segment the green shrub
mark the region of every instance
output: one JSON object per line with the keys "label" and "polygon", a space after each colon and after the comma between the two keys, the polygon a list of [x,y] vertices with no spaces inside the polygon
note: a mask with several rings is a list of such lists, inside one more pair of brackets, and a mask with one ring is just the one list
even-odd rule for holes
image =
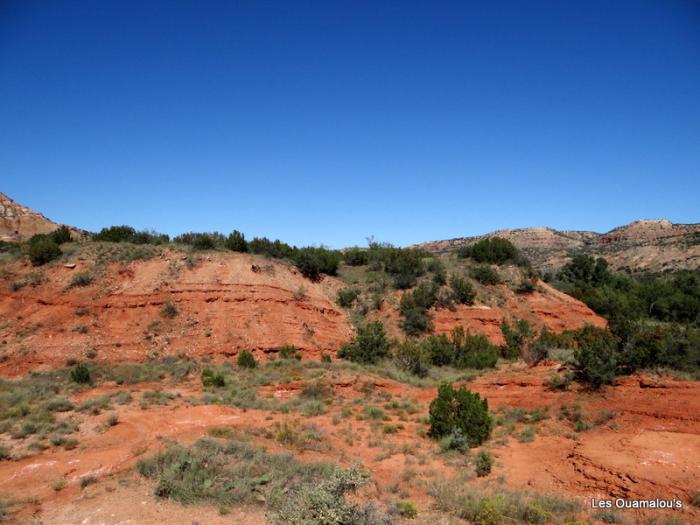
{"label": "green shrub", "polygon": [[278,352],[278,356],[282,359],[292,359],[301,360],[302,356],[298,349],[292,345],[285,345],[280,348]]}
{"label": "green shrub", "polygon": [[468,253],[471,258],[477,262],[484,263],[498,264],[500,265],[509,262],[518,262],[519,258],[519,253],[516,247],[508,240],[498,237],[490,237],[478,241],[473,245]]}
{"label": "green shrub", "polygon": [[359,266],[366,265],[368,261],[369,252],[358,247],[352,247],[343,251],[343,259],[345,263],[351,266]]}
{"label": "green shrub", "polygon": [[75,275],[71,281],[70,286],[71,288],[76,287],[84,287],[89,285],[94,281],[93,276],[86,272],[80,272]]}
{"label": "green shrub", "polygon": [[455,350],[454,365],[459,368],[472,368],[479,369],[492,368],[496,366],[498,358],[498,349],[490,343],[487,337],[483,334],[473,335],[469,333],[465,334],[462,327],[457,327],[453,332],[453,343]]}
{"label": "green shrub", "polygon": [[567,390],[570,385],[573,378],[573,374],[569,373],[560,374],[554,373],[547,379],[542,384],[548,389],[552,391],[562,391]]}
{"label": "green shrub", "polygon": [[91,382],[91,374],[89,369],[86,365],[82,363],[78,363],[70,372],[70,379],[74,382],[80,384],[87,384]]}
{"label": "green shrub", "polygon": [[402,517],[408,519],[414,519],[417,517],[418,513],[416,506],[412,502],[408,501],[400,501],[397,505],[397,513]]}
{"label": "green shrub", "polygon": [[176,306],[172,302],[166,301],[163,306],[160,313],[162,317],[169,319],[173,319],[178,315],[178,311]]}
{"label": "green shrub", "polygon": [[489,413],[487,399],[481,399],[478,393],[474,393],[464,387],[455,390],[450,383],[442,383],[438,389],[438,395],[430,404],[429,410],[430,436],[438,439],[448,435],[458,428],[464,434],[470,447],[474,447],[480,445],[490,437],[493,424],[492,415]]}
{"label": "green shrub", "polygon": [[336,300],[337,304],[343,308],[352,308],[353,304],[359,295],[359,291],[355,289],[349,288],[345,288],[338,291]]}
{"label": "green shrub", "polygon": [[321,247],[306,247],[297,250],[293,257],[296,266],[304,276],[313,281],[317,281],[321,279],[321,274],[332,275],[336,275],[342,254],[336,250],[331,250]]}
{"label": "green shrub", "polygon": [[375,363],[389,355],[390,347],[383,324],[379,321],[373,321],[357,329],[357,334],[351,342],[343,345],[338,353],[338,357],[352,361],[362,363]]}
{"label": "green shrub", "polygon": [[246,350],[242,350],[239,354],[237,358],[237,365],[241,368],[247,368],[251,369],[257,367],[257,362],[255,358],[251,352]]}
{"label": "green shrub", "polygon": [[436,302],[439,288],[435,283],[429,282],[421,282],[413,291],[404,293],[401,298],[399,306],[399,312],[402,317],[401,326],[404,332],[408,335],[415,336],[432,330],[432,322],[428,311]]}
{"label": "green shrub", "polygon": [[482,477],[487,476],[491,472],[493,464],[493,457],[488,451],[482,450],[476,455],[474,462],[475,470],[478,477]]}
{"label": "green shrub", "polygon": [[470,270],[470,276],[479,282],[486,285],[494,285],[499,284],[501,280],[498,274],[494,269],[487,265],[480,265],[475,267]]}
{"label": "green shrub", "polygon": [[463,431],[459,428],[454,428],[451,432],[440,440],[440,448],[442,452],[454,451],[458,451],[463,453],[468,451],[469,447],[469,442]]}
{"label": "green shrub", "polygon": [[201,379],[203,387],[224,387],[226,383],[224,374],[218,371],[213,370],[205,367],[201,374]]}
{"label": "green shrub", "polygon": [[455,302],[460,304],[473,305],[476,294],[470,282],[463,278],[456,276],[452,276],[450,279],[450,285]]}
{"label": "green shrub", "polygon": [[238,230],[234,230],[226,239],[224,244],[226,248],[232,251],[237,252],[248,252],[248,244],[243,233],[239,232]]}
{"label": "green shrub", "polygon": [[292,258],[296,252],[297,249],[279,240],[272,241],[265,237],[260,238],[256,237],[251,240],[248,244],[248,250],[253,253],[279,259]]}
{"label": "green shrub", "polygon": [[71,242],[72,239],[70,231],[67,226],[63,225],[58,228],[49,234],[49,237],[57,244],[61,244]]}
{"label": "green shrub", "polygon": [[428,354],[433,365],[438,366],[446,366],[452,364],[454,361],[455,352],[453,343],[448,338],[445,334],[429,336],[422,340],[421,344]]}
{"label": "green shrub", "polygon": [[223,234],[219,232],[188,232],[175,237],[174,242],[189,245],[196,250],[213,250],[223,246],[226,240]]}
{"label": "green shrub", "polygon": [[33,266],[40,266],[49,262],[61,256],[62,253],[57,243],[51,238],[48,235],[35,235],[29,239],[29,257]]}
{"label": "green shrub", "polygon": [[418,377],[426,377],[429,373],[431,356],[419,342],[408,340],[398,345],[394,353],[394,360],[399,368]]}
{"label": "green shrub", "polygon": [[104,228],[98,233],[93,235],[92,239],[96,241],[120,243],[125,242],[136,244],[149,244],[156,245],[166,243],[170,240],[168,235],[146,230],[141,231],[137,231],[132,227],[124,225],[125,226],[113,226]]}
{"label": "green shrub", "polygon": [[522,356],[532,338],[532,330],[529,323],[525,320],[516,318],[512,325],[505,319],[503,319],[500,326],[503,335],[505,340],[505,344],[502,348],[502,355],[506,358],[511,359],[515,359]]}
{"label": "green shrub", "polygon": [[612,383],[616,375],[617,357],[616,352],[617,342],[614,336],[605,330],[587,325],[578,336],[578,347],[574,352],[574,369],[576,378],[593,389],[597,389],[606,384]]}
{"label": "green shrub", "polygon": [[441,260],[435,257],[428,259],[426,266],[426,271],[433,273],[433,282],[439,286],[445,285],[447,282],[447,275],[445,267]]}

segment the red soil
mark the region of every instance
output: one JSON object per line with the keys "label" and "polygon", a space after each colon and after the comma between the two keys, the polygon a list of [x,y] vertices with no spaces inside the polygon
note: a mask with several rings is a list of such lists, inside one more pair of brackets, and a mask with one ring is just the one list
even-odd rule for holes
{"label": "red soil", "polygon": [[[329,413],[311,418],[218,406],[189,406],[181,399],[175,405],[140,409],[136,403],[118,408],[119,424],[104,431],[98,428],[105,416],[89,416],[81,426],[78,449],[70,451],[54,449],[20,460],[0,462],[0,494],[29,502],[19,506],[18,523],[26,523],[31,513],[47,523],[79,523],[87,517],[106,523],[121,523],[130,518],[140,523],[158,523],[158,518],[173,523],[190,523],[194,517],[208,517],[206,523],[219,523],[210,509],[184,508],[152,498],[150,485],[130,472],[138,459],[162,447],[167,440],[189,443],[206,434],[209,428],[225,426],[240,430],[271,429],[275,420],[314,425],[324,436],[322,448],[294,452],[301,461],[328,460],[347,466],[360,462],[369,468],[376,486],[370,487],[371,497],[387,498],[388,489],[412,472],[414,482],[403,483],[410,499],[418,505],[421,517],[431,515],[431,499],[420,479],[430,483],[455,476],[461,468],[437,453],[435,443],[418,432],[426,427],[410,418],[396,434],[374,434],[370,422],[351,417],[334,422],[341,409],[333,403]],[[551,417],[538,425],[537,437],[530,443],[521,443],[511,437],[504,445],[492,439],[490,447],[497,460],[491,479],[502,476],[508,487],[534,490],[589,501],[591,497],[678,498],[686,502],[681,514],[689,522],[700,520],[700,511],[686,503],[697,484],[700,459],[700,383],[634,376],[598,394],[547,391],[542,384],[551,369],[546,366],[530,369],[518,364],[476,379],[469,387],[485,395],[494,411],[502,407],[547,408]],[[423,415],[436,390],[412,387],[384,379],[334,372],[331,381],[336,397],[346,402],[361,397],[371,382],[375,394],[388,393],[398,399],[414,398],[420,407],[417,417]],[[579,402],[589,418],[602,409],[614,412],[612,423],[574,434],[556,415],[561,404]],[[298,395],[300,383],[261,388],[260,396],[266,392],[285,397]],[[260,509],[233,509],[241,522],[262,523],[263,515]],[[256,445],[275,451],[285,448],[256,432]],[[81,477],[95,474],[99,482],[81,492],[79,485]],[[198,384],[186,384],[174,388],[186,396],[199,392]],[[68,483],[58,494],[51,487],[60,478]],[[352,427],[352,442],[347,442],[347,427]]]}
{"label": "red soil", "polygon": [[[76,257],[76,269],[54,264],[38,270],[21,263],[7,264],[0,276],[0,368],[0,374],[19,375],[31,370],[64,366],[67,359],[84,360],[87,353],[94,353],[97,360],[113,362],[139,362],[151,357],[186,355],[197,356],[232,357],[245,348],[262,355],[286,344],[296,345],[306,357],[317,357],[323,352],[333,352],[352,337],[353,329],[347,312],[335,304],[336,292],[345,285],[337,279],[327,277],[318,283],[310,282],[291,267],[255,256],[239,254],[208,254],[190,268],[183,253],[165,249],[161,256],[146,261],[108,265],[98,272],[92,261]],[[590,324],[604,327],[605,321],[580,302],[539,282],[539,290],[529,294],[503,293],[508,299],[502,307],[460,306],[455,312],[445,309],[433,311],[436,332],[448,332],[460,324],[477,333],[485,333],[494,343],[502,343],[499,324],[503,318],[524,317],[536,327],[545,326],[557,332]],[[382,313],[392,335],[401,336],[395,307],[386,306]],[[75,273],[88,270],[95,275],[95,281],[86,287],[69,287]],[[20,282],[32,271],[41,273],[41,282],[12,291],[12,284]],[[173,303],[179,312],[173,319],[163,318],[161,311],[167,302]]]}

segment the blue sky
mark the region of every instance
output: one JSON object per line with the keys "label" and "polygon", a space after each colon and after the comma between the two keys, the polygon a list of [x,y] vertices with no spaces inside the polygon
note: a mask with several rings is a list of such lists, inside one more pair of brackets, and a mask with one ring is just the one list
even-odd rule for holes
{"label": "blue sky", "polygon": [[536,226],[604,231],[639,218],[668,218],[676,222],[700,222],[700,5],[693,0],[452,2],[310,1],[99,1],[6,0],[0,3],[0,191],[58,221],[89,229],[124,223],[174,234],[192,230],[243,230],[248,237],[264,235],[297,244],[324,244],[337,247],[363,243],[368,235],[397,244],[483,233],[500,228]]}

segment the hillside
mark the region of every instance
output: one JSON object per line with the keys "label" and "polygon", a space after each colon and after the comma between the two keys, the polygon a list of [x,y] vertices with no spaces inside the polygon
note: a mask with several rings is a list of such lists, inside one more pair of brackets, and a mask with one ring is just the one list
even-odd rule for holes
{"label": "hillside", "polygon": [[[234,252],[221,245],[200,250],[180,241],[149,244],[80,240],[61,244],[55,259],[33,267],[24,246],[6,251],[0,259],[0,489],[0,516],[10,523],[28,523],[38,517],[45,523],[105,522],[172,523],[269,523],[288,501],[307,501],[300,495],[324,490],[324,481],[361,464],[372,479],[351,500],[377,524],[423,523],[452,522],[465,516],[463,508],[449,502],[472,501],[483,507],[506,499],[513,504],[497,508],[499,522],[529,523],[518,516],[535,516],[539,522],[602,522],[590,506],[591,493],[645,499],[660,494],[689,502],[695,489],[692,460],[699,453],[698,382],[657,376],[646,370],[614,381],[602,394],[567,379],[572,350],[565,334],[538,363],[502,356],[486,367],[431,361],[424,373],[412,370],[405,351],[461,327],[473,345],[466,355],[488,355],[490,342],[507,348],[502,321],[526,320],[538,336],[592,326],[605,327],[608,323],[581,302],[537,279],[527,266],[510,261],[486,266],[442,248],[435,256],[381,246],[345,254],[334,275],[313,280],[300,272],[299,259]],[[435,440],[429,434],[431,404],[442,382],[464,385],[487,399],[494,421],[491,438],[471,453],[451,437]],[[528,256],[546,253],[553,244],[562,254],[603,237],[592,233],[537,229],[505,232],[511,239],[528,237]],[[342,345],[359,337],[373,321],[382,321],[393,353],[387,359],[366,363],[337,358]],[[430,327],[408,343],[404,299],[432,291],[435,299],[426,309]],[[665,226],[640,225],[610,232],[608,245],[631,245],[644,236],[659,244],[677,237]],[[255,356],[255,367],[243,367],[237,359],[245,349]],[[457,300],[458,279],[471,291],[469,300]],[[478,457],[490,458],[485,479],[478,471]],[[699,511],[687,504],[682,517],[697,521]],[[447,347],[457,355],[456,333]],[[348,291],[353,300],[338,301]]]}
{"label": "hillside", "polygon": [[527,255],[537,269],[545,271],[559,268],[575,253],[583,253],[596,257],[604,257],[613,268],[634,271],[658,271],[700,268],[700,224],[675,224],[665,220],[640,220],[603,234],[587,231],[559,231],[546,227],[500,230],[480,236],[456,238],[447,240],[425,242],[415,246],[433,253],[442,253],[456,250],[463,246],[472,244],[482,238],[496,236],[508,239]]}
{"label": "hillside", "polygon": [[[20,257],[4,264],[0,279],[1,353],[0,371],[14,375],[39,368],[63,366],[68,359],[81,360],[87,355],[97,361],[124,362],[171,356],[231,358],[243,350],[251,350],[261,358],[287,344],[295,345],[306,358],[317,357],[323,352],[333,353],[354,334],[350,312],[335,304],[337,292],[348,284],[330,276],[317,283],[303,277],[294,266],[253,255],[227,252],[186,252],[171,248],[107,243],[73,243],[63,246],[63,257],[37,269]],[[488,336],[495,344],[503,342],[499,326],[502,318],[525,318],[536,327],[546,326],[557,332],[589,324],[604,325],[604,321],[580,302],[541,283],[531,294],[516,294],[505,284],[490,287],[478,286],[479,295],[474,306],[460,305],[451,310],[432,308],[436,331],[447,333],[457,325]],[[390,333],[401,338],[396,307],[401,292],[387,290],[381,310],[367,315],[385,322]],[[171,316],[163,315],[164,305],[171,303],[178,313]],[[364,271],[360,268],[341,268],[341,276],[351,270]]]}

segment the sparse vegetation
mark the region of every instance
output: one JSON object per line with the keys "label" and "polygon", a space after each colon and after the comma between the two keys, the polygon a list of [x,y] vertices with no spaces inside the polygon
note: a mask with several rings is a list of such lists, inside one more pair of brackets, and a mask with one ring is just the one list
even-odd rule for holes
{"label": "sparse vegetation", "polygon": [[155,245],[162,244],[169,242],[169,236],[166,234],[162,234],[152,231],[145,230],[141,231],[136,231],[133,227],[125,226],[114,226],[103,228],[100,232],[93,235],[92,238],[95,241],[118,243],[145,244],[151,244]]}
{"label": "sparse vegetation", "polygon": [[[170,498],[184,504],[206,502],[225,507],[236,505],[265,505],[274,523],[297,524],[312,523],[354,523],[352,516],[370,511],[345,500],[344,495],[367,481],[369,475],[361,469],[340,470],[327,463],[300,463],[288,454],[270,454],[235,439],[222,443],[208,439],[202,439],[189,448],[174,444],[158,456],[138,462],[138,472],[156,482],[155,495],[162,498]],[[363,523],[380,523],[375,520]]]}

